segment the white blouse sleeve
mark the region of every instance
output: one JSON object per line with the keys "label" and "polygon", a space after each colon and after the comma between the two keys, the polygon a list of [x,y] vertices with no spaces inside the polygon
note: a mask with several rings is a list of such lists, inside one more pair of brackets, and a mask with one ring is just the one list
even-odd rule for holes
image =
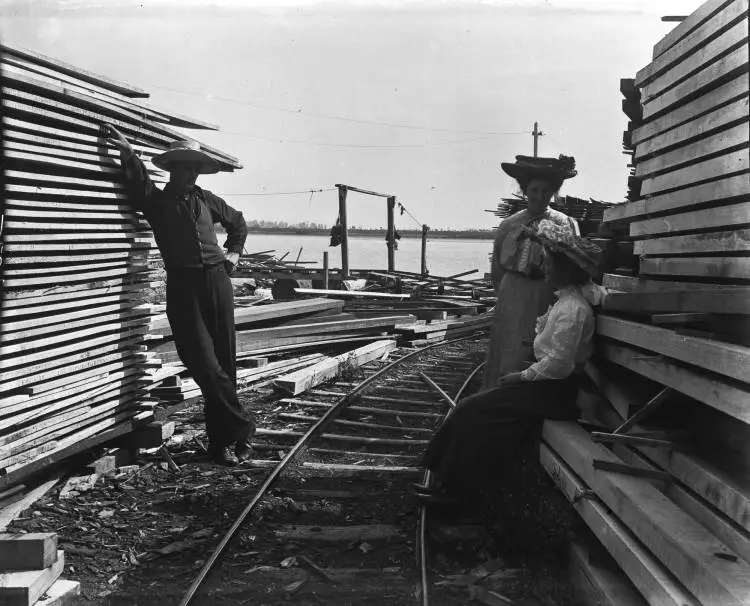
{"label": "white blouse sleeve", "polygon": [[560,313],[548,319],[551,324],[547,329],[551,331],[548,350],[540,359],[520,374],[523,381],[563,379],[569,376],[575,370],[576,356],[580,342],[583,336],[587,317],[586,310],[578,306],[571,308],[566,306],[560,309]]}

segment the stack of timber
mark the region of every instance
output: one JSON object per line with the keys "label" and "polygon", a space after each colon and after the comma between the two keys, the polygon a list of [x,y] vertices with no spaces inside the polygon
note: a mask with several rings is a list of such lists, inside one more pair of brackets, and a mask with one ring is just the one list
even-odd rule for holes
{"label": "stack of timber", "polygon": [[34,533],[22,534],[0,533],[0,603],[9,606],[31,606],[35,604],[70,604],[80,593],[80,583],[59,578],[64,568],[64,551],[57,547],[57,535],[53,533]]}
{"label": "stack of timber", "polygon": [[585,399],[585,419],[597,429],[589,433],[574,423],[546,422],[541,462],[647,604],[724,606],[750,604],[750,287],[747,274],[750,185],[748,154],[748,0],[709,0],[654,47],[654,60],[634,79],[642,100],[642,125],[631,133],[640,197],[605,212],[605,222],[628,225],[640,258],[640,277],[606,274],[603,283],[611,290],[598,317],[596,352],[586,369],[597,390]]}
{"label": "stack of timber", "polygon": [[[578,220],[583,235],[595,234],[599,225],[602,221],[605,210],[612,207],[617,203],[599,201],[592,199],[587,200],[567,195],[561,195],[554,198],[550,204],[551,208],[558,210]],[[515,195],[510,198],[502,198],[498,204],[497,209],[490,211],[497,217],[502,219],[528,207],[528,203],[522,196]]]}
{"label": "stack of timber", "polygon": [[[154,241],[147,225],[129,205],[116,151],[102,137],[101,122],[113,123],[130,140],[157,182],[164,180],[148,161],[175,140],[187,138],[171,127],[214,128],[134,100],[149,96],[144,91],[88,72],[34,52],[1,46],[3,120],[2,133],[4,148],[2,218],[2,288],[0,298],[0,490],[68,456],[128,432],[153,418],[153,404],[142,387],[154,362],[144,350],[150,321],[150,309],[142,303],[152,278],[146,260]],[[236,159],[204,145],[225,171],[241,167]]]}
{"label": "stack of timber", "polygon": [[[416,317],[407,313],[394,312],[384,316],[358,318],[351,314],[340,312],[345,304],[339,300],[315,298],[235,309],[237,350],[237,358],[334,346],[346,346],[352,343],[375,341],[393,333],[397,325],[413,323]],[[179,361],[174,344],[170,339],[171,334],[167,321],[158,321],[154,326],[153,333],[163,335],[164,339],[151,342],[151,352],[157,355],[164,362]]]}
{"label": "stack of timber", "polygon": [[448,276],[425,275],[401,270],[388,270],[356,269],[351,272],[353,276],[359,276],[366,279],[373,284],[372,288],[384,287],[396,293],[409,293],[420,299],[426,299],[432,296],[465,299],[469,298],[478,301],[494,300],[494,291],[488,287],[484,276],[468,279],[463,277],[478,273],[478,269],[467,270]]}

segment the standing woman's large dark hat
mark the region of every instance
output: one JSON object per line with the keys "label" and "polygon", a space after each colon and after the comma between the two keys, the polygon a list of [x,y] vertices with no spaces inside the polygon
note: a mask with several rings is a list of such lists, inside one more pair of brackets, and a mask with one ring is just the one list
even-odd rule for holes
{"label": "standing woman's large dark hat", "polygon": [[562,182],[577,175],[574,157],[561,155],[557,158],[535,157],[517,155],[514,163],[505,162],[501,164],[503,171],[521,183],[527,183],[534,179],[540,179],[552,182]]}

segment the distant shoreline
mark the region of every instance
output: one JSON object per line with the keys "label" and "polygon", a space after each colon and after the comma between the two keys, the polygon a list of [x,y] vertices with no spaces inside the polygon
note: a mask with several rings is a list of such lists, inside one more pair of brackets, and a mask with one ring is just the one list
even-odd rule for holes
{"label": "distant shoreline", "polygon": [[[438,230],[429,230],[427,239],[460,239],[485,241],[494,239],[495,235],[494,230],[481,231],[477,230],[454,231]],[[261,229],[249,228],[247,233],[252,234],[285,235],[299,235],[330,236],[330,231],[322,230],[291,228],[267,228]],[[385,238],[385,230],[364,230],[350,229],[348,233],[350,237]],[[421,232],[414,230],[397,230],[402,239],[421,239]]]}

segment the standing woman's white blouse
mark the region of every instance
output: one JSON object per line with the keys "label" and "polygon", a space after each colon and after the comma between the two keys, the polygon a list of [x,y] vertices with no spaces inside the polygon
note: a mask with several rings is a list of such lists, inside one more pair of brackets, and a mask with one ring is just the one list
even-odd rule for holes
{"label": "standing woman's white blouse", "polygon": [[605,291],[592,283],[581,287],[570,286],[556,292],[558,300],[546,313],[537,319],[536,332],[533,349],[537,361],[521,373],[521,379],[525,381],[563,379],[571,375],[577,366],[582,364],[593,354],[593,338],[595,330],[595,315],[591,305],[599,303]]}

